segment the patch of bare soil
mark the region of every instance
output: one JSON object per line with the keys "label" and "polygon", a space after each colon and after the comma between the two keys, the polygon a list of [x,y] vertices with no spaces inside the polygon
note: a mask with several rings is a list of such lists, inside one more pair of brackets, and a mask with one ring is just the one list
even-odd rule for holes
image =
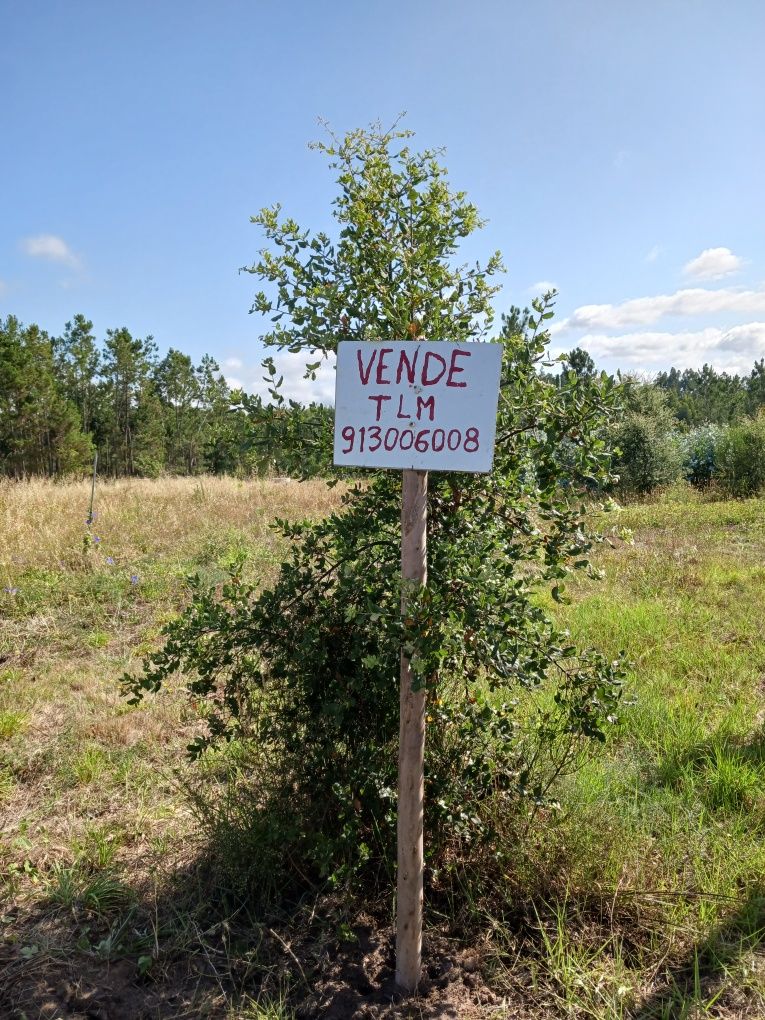
{"label": "patch of bare soil", "polygon": [[[237,926],[234,917],[199,927],[190,919],[183,943],[171,937],[161,948],[145,974],[136,953],[106,960],[76,947],[71,915],[53,919],[41,912],[26,915],[0,914],[4,940],[0,944],[0,1020],[237,1020],[260,1015],[255,1008],[282,1001],[286,1009],[265,1014],[307,1020],[536,1020],[591,1015],[586,998],[580,1003],[560,999],[551,985],[539,982],[513,952],[513,973],[499,978],[501,994],[486,976],[498,972],[480,948],[468,947],[437,931],[427,932],[423,950],[423,977],[416,996],[406,996],[395,986],[394,929],[362,913],[343,932],[344,941],[338,941],[337,915],[315,907],[310,917],[286,919],[278,930],[264,925]],[[711,1005],[707,1015],[721,1020],[753,1020],[764,1017],[762,996],[758,992],[765,956],[751,952],[745,962],[752,988],[734,982],[720,969],[699,979],[696,955],[668,964],[620,1015],[636,1020],[683,1015],[701,1000]]]}
{"label": "patch of bare soil", "polygon": [[427,938],[424,947],[423,978],[415,996],[405,997],[395,985],[394,933],[392,929],[376,929],[370,924],[360,924],[354,930],[357,942],[326,964],[312,993],[297,1011],[301,1020],[379,1020],[396,1017],[409,1017],[427,1020],[438,1018],[485,1018],[501,1012],[503,1017],[513,1016],[506,1001],[499,998],[486,984],[482,975],[479,957],[473,952],[455,948],[454,943],[436,935]]}
{"label": "patch of bare soil", "polygon": [[415,996],[404,996],[395,984],[394,932],[365,919],[351,929],[354,941],[343,944],[291,944],[275,932],[265,969],[248,967],[246,977],[235,964],[225,974],[216,966],[214,946],[205,954],[203,945],[141,976],[135,957],[102,962],[53,937],[51,931],[46,945],[30,956],[29,946],[10,938],[0,950],[0,1017],[18,1020],[176,1020],[200,1017],[216,1020],[238,1016],[237,1002],[255,1002],[267,995],[277,952],[282,958],[278,969],[291,991],[288,1002],[298,1020],[382,1020],[388,1018],[483,1020],[490,1017],[529,1017],[528,1010],[496,995],[485,983],[480,956],[435,933],[425,939],[422,983]]}
{"label": "patch of bare soil", "polygon": [[0,991],[0,1007],[3,1016],[20,1020],[138,1020],[165,1020],[171,1018],[211,1017],[211,995],[215,989],[205,987],[206,981],[190,987],[184,976],[176,983],[171,978],[159,986],[139,981],[134,960],[123,960],[101,965],[83,959],[63,961],[48,960],[24,968],[23,978]]}

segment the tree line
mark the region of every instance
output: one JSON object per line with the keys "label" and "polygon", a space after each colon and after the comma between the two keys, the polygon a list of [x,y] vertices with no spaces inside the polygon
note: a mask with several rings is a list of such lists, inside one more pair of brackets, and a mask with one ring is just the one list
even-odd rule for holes
{"label": "tree line", "polygon": [[[280,395],[273,360],[265,359],[270,401],[229,387],[214,358],[206,354],[196,366],[189,355],[172,348],[162,358],[152,337],[135,337],[127,327],[108,329],[99,343],[91,321],[77,313],[59,336],[51,336],[35,324],[24,326],[13,314],[0,321],[0,475],[15,478],[80,474],[91,469],[97,453],[99,473],[116,477],[204,473],[250,475],[267,472],[307,476],[331,472],[331,409],[315,404],[305,407]],[[612,381],[621,383],[622,416],[609,438],[623,491],[642,494],[684,477],[696,485],[723,480],[735,473],[734,492],[760,491],[759,480],[742,482],[747,469],[765,461],[765,448],[759,449],[763,427],[757,424],[765,410],[765,359],[760,359],[747,376],[719,372],[712,368],[661,371],[651,382],[627,376]],[[574,378],[593,379],[600,374],[588,352],[577,347],[563,357],[559,373],[546,375],[563,387]],[[530,313],[515,306],[502,318],[501,337],[526,334]],[[735,470],[729,466],[737,448]]]}
{"label": "tree line", "polygon": [[[590,353],[578,347],[561,357],[561,370],[547,377],[565,389],[577,380],[595,380],[599,375],[619,384],[619,412],[604,437],[611,454],[616,480],[609,487],[623,497],[645,496],[680,481],[698,488],[713,488],[722,496],[744,497],[765,493],[765,359],[756,360],[747,376],[718,371],[706,363],[701,369],[669,369],[649,380],[635,375],[617,373],[615,378],[598,372]],[[503,333],[526,333],[530,312],[513,307],[503,319]]]}
{"label": "tree line", "polygon": [[[756,361],[748,376],[719,372],[706,363],[701,369],[671,369],[648,381],[632,376],[620,376],[620,414],[609,435],[614,467],[619,477],[617,488],[624,495],[647,495],[659,488],[683,481],[700,488],[712,486],[722,495],[739,497],[765,493],[765,359]],[[559,378],[564,381],[572,372],[579,377],[595,376],[595,366],[589,355],[579,348],[567,355]]]}
{"label": "tree line", "polygon": [[[328,416],[328,409],[287,404],[274,408],[264,406],[260,398],[229,387],[215,360],[206,354],[196,366],[189,355],[172,348],[162,358],[152,337],[136,337],[125,327],[108,329],[101,343],[96,337],[91,320],[77,313],[59,336],[51,336],[35,324],[24,326],[13,314],[0,321],[0,474],[17,479],[36,475],[59,476],[81,473],[91,468],[97,453],[99,473],[114,476],[211,473],[250,474],[284,468],[279,439],[287,430],[292,432],[303,423]],[[310,443],[305,467],[311,467]]]}

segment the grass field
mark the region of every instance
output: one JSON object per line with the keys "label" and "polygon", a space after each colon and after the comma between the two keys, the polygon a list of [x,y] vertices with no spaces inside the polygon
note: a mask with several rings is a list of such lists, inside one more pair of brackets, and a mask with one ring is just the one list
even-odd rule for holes
{"label": "grass field", "polygon": [[133,710],[121,699],[117,679],[137,664],[184,600],[184,577],[193,572],[214,583],[244,554],[247,576],[266,583],[279,563],[280,545],[268,526],[273,517],[321,516],[338,503],[338,492],[319,483],[245,482],[204,478],[103,484],[96,494],[97,519],[87,528],[89,486],[36,483],[0,486],[0,869],[3,884],[0,1015],[23,1017],[164,1017],[419,1016],[648,1018],[765,1017],[765,752],[765,501],[704,502],[684,493],[618,511],[602,522],[611,539],[597,554],[606,579],[578,582],[571,605],[554,609],[579,641],[630,656],[629,704],[611,743],[560,788],[561,814],[538,813],[528,825],[507,825],[504,887],[487,899],[466,888],[467,906],[430,911],[429,945],[460,959],[460,999],[448,983],[405,1011],[375,1012],[321,982],[342,955],[361,970],[384,943],[377,919],[344,916],[342,905],[314,901],[307,917],[278,924],[209,903],[217,888],[200,864],[206,846],[186,786],[200,771],[186,764],[183,751],[199,724],[188,703],[173,689]]}

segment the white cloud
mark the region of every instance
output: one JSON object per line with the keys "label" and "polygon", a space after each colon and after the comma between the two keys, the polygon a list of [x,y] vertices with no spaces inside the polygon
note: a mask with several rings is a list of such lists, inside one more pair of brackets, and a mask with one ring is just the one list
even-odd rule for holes
{"label": "white cloud", "polygon": [[587,334],[578,341],[578,345],[584,348],[594,357],[613,357],[626,362],[641,362],[647,359],[652,360],[658,357],[668,359],[674,363],[686,363],[686,355],[690,352],[707,351],[719,341],[723,330],[708,328],[698,331],[684,331],[675,333],[666,331],[648,331],[613,335],[597,333]]}
{"label": "white cloud", "polygon": [[765,356],[765,322],[754,321],[729,328],[708,327],[697,331],[649,331],[612,335],[601,333],[592,333],[579,338],[578,345],[587,350],[596,361],[606,358],[613,359],[621,368],[654,371],[668,368],[673,365],[680,368],[699,367],[708,362],[719,370],[748,373],[754,361]]}
{"label": "white cloud", "polygon": [[[277,372],[277,377],[282,374],[285,380],[280,390],[285,397],[306,404],[313,402],[328,404],[334,404],[335,385],[334,356],[329,360],[322,361],[315,380],[304,379],[305,363],[319,361],[319,355],[282,353],[273,357]],[[268,386],[264,382],[255,391],[266,397]],[[265,374],[259,370],[259,376]]]}
{"label": "white cloud", "polygon": [[542,280],[531,285],[528,289],[529,293],[535,296],[541,296],[552,290],[558,290],[557,284],[547,280]]}
{"label": "white cloud", "polygon": [[753,322],[735,326],[725,332],[719,344],[721,350],[746,354],[750,361],[761,358],[765,355],[765,322]]}
{"label": "white cloud", "polygon": [[743,266],[743,259],[736,255],[727,247],[707,248],[684,266],[684,274],[701,280],[713,280],[722,278],[736,273]]}
{"label": "white cloud", "polygon": [[[334,356],[322,362],[317,372],[317,380],[303,379],[306,363],[319,360],[320,355],[285,353],[272,355],[277,372],[276,379],[282,374],[285,380],[279,390],[285,399],[291,399],[306,404],[317,402],[329,405],[334,404],[335,378],[334,367],[335,361]],[[260,359],[244,361],[236,356],[225,360],[223,364],[239,370],[235,376],[224,373],[228,385],[232,388],[242,388],[248,393],[260,395],[264,400],[268,400],[269,384],[264,380],[267,374],[260,364]]]}
{"label": "white cloud", "polygon": [[651,263],[657,260],[660,255],[662,251],[661,246],[655,243],[647,253],[644,259],[645,263]]}
{"label": "white cloud", "polygon": [[55,235],[49,234],[43,234],[21,240],[21,248],[29,256],[53,261],[74,268],[80,268],[80,260],[63,239]]}
{"label": "white cloud", "polygon": [[765,312],[765,288],[750,290],[734,288],[723,288],[715,290],[703,288],[682,289],[670,295],[659,295],[628,300],[617,304],[582,305],[570,316],[551,328],[552,335],[575,330],[612,330],[635,325],[642,326],[651,325],[666,316],[707,316],[724,312],[748,314]]}

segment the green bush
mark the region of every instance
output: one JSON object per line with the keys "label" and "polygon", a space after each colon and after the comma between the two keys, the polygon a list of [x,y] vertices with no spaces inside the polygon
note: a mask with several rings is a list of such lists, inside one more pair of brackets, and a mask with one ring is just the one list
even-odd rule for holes
{"label": "green bush", "polygon": [[741,497],[756,495],[765,490],[765,414],[761,413],[757,418],[744,420],[730,427],[722,437],[716,449],[719,482],[724,492],[732,496]]}
{"label": "green bush", "polygon": [[718,469],[718,452],[722,441],[726,433],[726,428],[712,423],[708,423],[697,427],[682,436],[680,440],[684,474],[687,480],[695,486],[706,486],[717,477]]}
{"label": "green bush", "polygon": [[[380,471],[346,494],[343,510],[318,523],[277,524],[291,548],[273,586],[263,591],[242,582],[238,564],[221,591],[193,583],[191,605],[165,632],[165,646],[146,661],[143,675],[124,679],[133,704],[180,671],[208,729],[190,750],[203,758],[210,745],[231,740],[244,756],[224,807],[213,819],[228,865],[243,859],[260,896],[308,879],[390,874],[395,848],[400,658],[410,660],[417,688],[427,691],[426,816],[428,858],[432,868],[453,861],[490,836],[492,820],[521,803],[548,803],[555,777],[575,766],[584,747],[604,739],[619,702],[623,666],[591,650],[578,650],[546,614],[540,589],[563,601],[566,577],[575,569],[590,571],[591,536],[585,491],[608,483],[610,456],[604,437],[614,397],[609,379],[573,380],[564,388],[540,374],[549,338],[542,325],[552,316],[550,296],[534,303],[535,314],[519,333],[505,329],[494,469],[490,475],[433,473],[428,491],[428,583],[407,593],[407,615],[401,615],[400,539],[401,473]],[[290,309],[290,329],[279,324],[265,343],[311,351],[336,344],[338,316],[350,337],[479,338],[491,311],[487,269],[453,269],[455,243],[479,222],[462,193],[450,191],[432,154],[414,155],[406,147],[390,152],[400,135],[356,132],[327,150],[340,168],[341,197],[334,203],[343,241],[337,252],[270,210],[259,218],[274,248],[254,270],[278,288],[278,302],[259,294],[257,310]]]}
{"label": "green bush", "polygon": [[[189,676],[188,695],[202,709],[208,732],[190,748],[197,757],[218,741],[235,740],[247,764],[238,772],[223,807],[213,812],[214,832],[226,870],[246,873],[259,896],[288,888],[305,877],[343,879],[359,873],[387,875],[395,857],[399,658],[405,648],[428,692],[430,722],[426,756],[426,819],[429,861],[432,868],[492,835],[491,819],[521,803],[547,803],[554,778],[573,767],[584,746],[601,739],[614,719],[621,688],[621,666],[591,650],[577,650],[540,607],[534,594],[544,585],[562,600],[565,576],[574,566],[587,569],[588,538],[580,489],[562,494],[558,459],[571,410],[558,388],[535,377],[530,358],[525,366],[509,363],[504,374],[512,397],[531,385],[528,426],[519,433],[517,412],[500,420],[498,463],[492,476],[433,475],[429,495],[429,580],[403,621],[400,616],[400,474],[386,473],[349,493],[344,510],[317,524],[279,524],[293,548],[273,587],[262,592],[241,582],[236,570],[221,591],[193,584],[191,605],[165,632],[166,646],[146,662],[144,675],[126,679],[134,703],[177,671]],[[590,401],[570,423],[578,437],[579,471],[591,478],[601,472],[605,452],[585,431],[594,404]],[[518,467],[533,458],[535,473]]]}
{"label": "green bush", "polygon": [[619,479],[618,487],[624,494],[647,495],[658,487],[672,484],[682,476],[682,455],[678,438],[673,432],[665,430],[662,422],[639,412],[627,411],[619,425],[613,430],[612,439],[615,450],[614,470]]}
{"label": "green bush", "polygon": [[618,490],[626,495],[647,495],[658,487],[669,485],[682,478],[682,456],[675,428],[675,422],[664,391],[632,377],[624,377],[621,387],[621,414],[609,437],[614,456],[613,468],[618,478]]}

